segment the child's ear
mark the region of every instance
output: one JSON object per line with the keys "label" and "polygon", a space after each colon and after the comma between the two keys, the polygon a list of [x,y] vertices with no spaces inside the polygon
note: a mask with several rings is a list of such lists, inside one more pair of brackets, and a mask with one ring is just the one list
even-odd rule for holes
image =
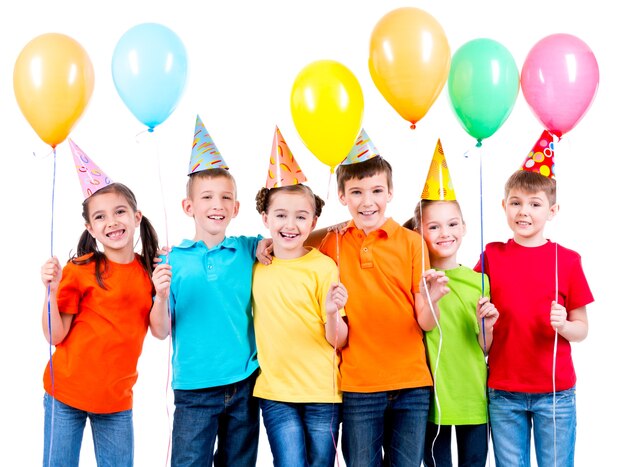
{"label": "child's ear", "polygon": [[558,212],[560,208],[560,206],[556,203],[552,205],[549,210],[548,220],[552,220],[556,215]]}
{"label": "child's ear", "polygon": [[316,225],[317,225],[318,217],[316,216],[314,216],[312,223],[311,230],[315,229]]}
{"label": "child's ear", "polygon": [[192,201],[188,198],[184,198],[182,201],[181,205],[184,212],[187,216],[192,217],[193,217],[193,206]]}
{"label": "child's ear", "polygon": [[136,224],[136,225],[134,226],[139,227],[140,224],[143,217],[142,212],[138,210],[134,213]]}
{"label": "child's ear", "polygon": [[340,203],[344,206],[348,205],[347,204],[347,202],[345,200],[345,192],[338,192],[338,195]]}
{"label": "child's ear", "polygon": [[260,215],[262,216],[262,221],[265,227],[269,229],[268,218],[267,214],[268,213],[264,212]]}
{"label": "child's ear", "polygon": [[85,227],[86,229],[93,238],[96,239],[95,234],[90,224],[89,223],[85,223]]}
{"label": "child's ear", "polygon": [[239,201],[235,201],[233,213],[232,218],[235,218],[238,214],[240,206],[240,202]]}

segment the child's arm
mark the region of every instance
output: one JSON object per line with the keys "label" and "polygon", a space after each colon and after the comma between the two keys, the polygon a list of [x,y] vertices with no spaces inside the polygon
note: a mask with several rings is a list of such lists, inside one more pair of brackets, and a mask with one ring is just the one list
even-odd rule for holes
{"label": "child's arm", "polygon": [[555,301],[551,303],[550,323],[555,331],[570,342],[580,342],[586,338],[588,331],[588,325],[586,305],[572,310],[568,313],[566,309]]}
{"label": "child's arm", "polygon": [[273,241],[271,238],[264,238],[258,241],[256,252],[256,259],[261,263],[265,265],[269,265],[272,261]]}
{"label": "child's arm", "polygon": [[417,317],[417,321],[423,331],[429,331],[435,328],[439,319],[440,313],[437,303],[441,297],[447,294],[451,290],[446,286],[448,278],[443,271],[436,271],[431,269],[424,272],[420,281],[420,292],[415,294],[415,310]]}
{"label": "child's arm", "polygon": [[346,288],[340,283],[332,284],[328,292],[325,305],[327,317],[325,328],[325,332],[326,340],[337,349],[341,348],[346,345],[348,332],[347,324],[340,315],[339,310],[345,307],[348,295]]}
{"label": "child's arm", "polygon": [[152,278],[156,293],[150,315],[150,327],[152,335],[160,339],[164,339],[170,334],[170,321],[168,305],[172,273],[170,264],[159,264],[155,269],[153,273]]}
{"label": "child's arm", "polygon": [[310,247],[319,248],[323,240],[329,232],[333,231],[339,233],[343,233],[345,229],[349,222],[346,221],[327,227],[315,230],[310,233],[308,238],[305,240],[304,245]]}
{"label": "child's arm", "polygon": [[[492,344],[493,336],[493,327],[499,316],[499,313],[495,306],[490,302],[488,297],[482,297],[477,304],[476,316],[477,316],[479,327],[479,331],[478,340],[485,355],[487,355]],[[483,334],[483,322],[484,324],[484,337]]]}
{"label": "child's arm", "polygon": [[41,278],[43,283],[46,288],[46,297],[44,301],[42,315],[42,327],[44,335],[50,344],[56,345],[64,340],[68,333],[73,319],[73,315],[59,312],[56,296],[58,288],[62,275],[62,269],[58,260],[56,257],[52,257],[41,267]]}

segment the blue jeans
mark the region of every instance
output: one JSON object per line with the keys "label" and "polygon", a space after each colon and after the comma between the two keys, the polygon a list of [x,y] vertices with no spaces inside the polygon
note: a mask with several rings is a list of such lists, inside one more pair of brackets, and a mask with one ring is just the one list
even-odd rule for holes
{"label": "blue jeans", "polygon": [[338,439],[340,410],[341,404],[325,403],[291,403],[260,399],[260,405],[268,438],[274,461],[274,466],[281,467],[333,467],[336,454],[336,440]]}
{"label": "blue jeans", "polygon": [[[460,467],[483,467],[486,465],[488,450],[488,424],[479,424],[477,425],[454,425],[455,430],[458,462],[456,465]],[[426,437],[424,461],[424,465],[428,467],[453,467],[451,448],[451,442],[452,426],[448,425],[443,425],[439,426],[439,434],[437,424],[428,422],[426,433]]]}
{"label": "blue jeans", "polygon": [[398,467],[419,465],[424,453],[424,443],[431,391],[431,387],[423,387],[383,392],[365,393],[343,392],[343,417],[342,450],[347,466],[362,467],[370,466],[377,467],[382,465]]}
{"label": "blue jeans", "polygon": [[[258,400],[252,396],[256,376],[256,372],[244,380],[233,384],[197,390],[174,390],[174,400],[175,406],[173,427],[171,467],[187,466],[255,466],[257,455],[259,431],[259,413]],[[214,451],[217,438],[217,449]]]}
{"label": "blue jeans", "polygon": [[129,467],[133,465],[134,445],[132,410],[106,414],[98,414],[79,410],[54,399],[47,392],[44,396],[44,446],[43,467],[71,467],[78,466],[83,434],[87,419],[89,419],[94,443],[94,449],[97,465],[101,467]]}
{"label": "blue jeans", "polygon": [[489,389],[489,407],[496,465],[526,467],[530,466],[530,442],[531,428],[534,433],[535,451],[538,467],[555,466],[554,447],[555,441],[554,434],[555,424],[553,418],[553,407],[556,407],[556,464],[560,467],[574,466],[574,452],[576,433],[576,411],[575,388],[556,392],[556,404],[553,404],[553,393],[525,393],[511,392]]}

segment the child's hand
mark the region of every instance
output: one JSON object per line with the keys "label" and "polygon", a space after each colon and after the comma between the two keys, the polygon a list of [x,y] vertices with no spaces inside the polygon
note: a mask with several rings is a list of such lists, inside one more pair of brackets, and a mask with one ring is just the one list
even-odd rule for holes
{"label": "child's hand", "polygon": [[272,260],[273,244],[273,240],[270,238],[264,238],[258,242],[256,253],[256,257],[259,262],[265,265],[271,264]]}
{"label": "child's hand", "polygon": [[166,300],[169,295],[172,275],[171,264],[159,264],[155,269],[152,275],[152,280],[155,288],[156,296],[162,300]]}
{"label": "child's hand", "polygon": [[167,246],[164,246],[157,250],[157,255],[153,260],[153,267],[155,268],[160,264],[161,264],[162,260],[159,256],[168,255],[171,250],[171,248]]}
{"label": "child's hand", "polygon": [[44,286],[49,287],[51,292],[56,292],[62,276],[62,269],[58,260],[58,258],[53,256],[44,263],[41,268],[41,278]]}
{"label": "child's hand", "polygon": [[329,232],[334,232],[342,236],[345,232],[349,223],[348,221],[344,221],[344,222],[339,223],[328,227],[327,230]]}
{"label": "child's hand", "polygon": [[562,331],[564,326],[567,321],[567,311],[564,306],[561,305],[554,301],[551,303],[550,322],[553,329],[558,332]]}
{"label": "child's hand", "polygon": [[422,276],[422,280],[420,282],[420,290],[425,300],[429,300],[424,289],[424,280],[428,289],[428,295],[434,304],[451,290],[447,286],[449,279],[443,271],[438,271],[431,269],[424,272]]}
{"label": "child's hand", "polygon": [[333,314],[338,312],[342,308],[344,308],[348,298],[348,294],[347,290],[343,284],[339,283],[333,283],[330,287],[327,296],[325,305],[327,314]]}
{"label": "child's hand", "polygon": [[485,331],[491,331],[493,327],[499,316],[499,313],[496,307],[490,302],[488,297],[481,297],[477,304],[477,308],[476,315],[480,326],[481,321],[484,319],[484,323]]}

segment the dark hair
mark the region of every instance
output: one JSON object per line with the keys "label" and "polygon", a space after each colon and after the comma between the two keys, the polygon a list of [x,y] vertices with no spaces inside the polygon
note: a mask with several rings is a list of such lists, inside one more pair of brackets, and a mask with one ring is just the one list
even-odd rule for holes
{"label": "dark hair", "polygon": [[256,209],[261,214],[268,211],[273,196],[277,193],[282,192],[297,193],[309,196],[313,202],[316,217],[320,217],[325,202],[320,197],[313,193],[310,187],[302,184],[295,184],[269,189],[264,187],[259,190],[256,196]]}
{"label": "dark hair", "polygon": [[[79,240],[76,253],[70,260],[75,264],[85,264],[95,261],[95,269],[96,279],[98,283],[102,288],[106,289],[104,282],[104,277],[107,271],[107,259],[104,253],[98,250],[98,246],[96,241],[86,228]],[[147,217],[142,216],[140,227],[140,235],[142,250],[140,255],[141,259],[141,263],[147,274],[150,276],[154,268],[153,261],[159,248],[157,234]],[[82,204],[83,209],[82,216],[86,223],[89,223],[89,206],[92,199],[97,196],[108,193],[115,193],[124,197],[129,204],[133,212],[137,212],[137,202],[134,194],[128,187],[120,183],[113,183],[100,189],[84,200]],[[91,254],[88,258],[80,259],[81,257]]]}
{"label": "dark hair", "polygon": [[514,189],[518,189],[526,193],[532,194],[541,192],[545,193],[551,207],[556,203],[556,179],[544,176],[539,173],[522,170],[518,170],[510,176],[505,185],[505,199],[508,198],[510,191]]}
{"label": "dark hair", "polygon": [[349,180],[355,178],[359,180],[379,174],[384,173],[387,179],[387,183],[389,191],[393,190],[392,173],[392,169],[390,164],[380,156],[377,156],[362,162],[346,165],[339,165],[336,171],[338,188],[339,193],[344,194],[345,192],[345,183]]}
{"label": "dark hair", "polygon": [[461,215],[461,221],[464,223],[462,212],[460,205],[457,200],[420,200],[415,207],[414,214],[413,218],[406,222],[403,226],[410,229],[417,231],[421,234],[422,232],[421,224],[422,216],[428,207],[436,205],[442,203],[447,203],[451,204],[456,205]]}
{"label": "dark hair", "polygon": [[186,190],[186,194],[188,198],[190,198],[193,185],[196,179],[210,179],[223,177],[228,179],[232,182],[235,187],[236,192],[236,184],[235,180],[233,176],[228,169],[220,168],[216,168],[214,169],[208,169],[200,171],[190,174],[187,183]]}

